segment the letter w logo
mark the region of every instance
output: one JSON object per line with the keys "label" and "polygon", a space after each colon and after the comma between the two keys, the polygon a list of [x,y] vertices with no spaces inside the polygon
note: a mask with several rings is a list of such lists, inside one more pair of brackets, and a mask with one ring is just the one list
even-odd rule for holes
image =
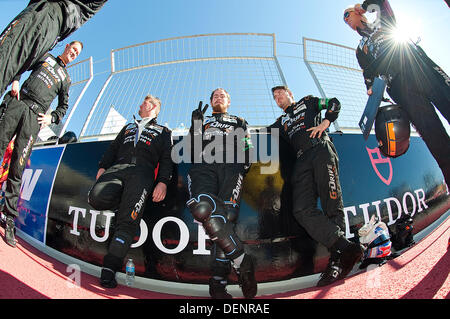
{"label": "letter w logo", "polygon": [[33,175],[33,170],[31,169],[25,169],[24,173],[23,173],[21,189],[21,199],[23,199],[29,201],[31,197],[36,185],[39,178],[42,172],[42,169],[37,169],[35,173]]}

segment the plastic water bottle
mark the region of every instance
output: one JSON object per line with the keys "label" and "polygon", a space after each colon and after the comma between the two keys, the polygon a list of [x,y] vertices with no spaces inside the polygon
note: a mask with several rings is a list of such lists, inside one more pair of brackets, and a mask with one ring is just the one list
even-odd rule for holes
{"label": "plastic water bottle", "polygon": [[133,286],[135,278],[135,266],[132,259],[130,258],[127,263],[126,266],[126,285],[129,286]]}

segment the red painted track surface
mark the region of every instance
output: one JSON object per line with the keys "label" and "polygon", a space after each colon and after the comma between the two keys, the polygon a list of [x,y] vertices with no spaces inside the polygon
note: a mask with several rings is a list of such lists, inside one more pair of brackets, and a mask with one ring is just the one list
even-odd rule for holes
{"label": "red painted track surface", "polygon": [[[450,217],[425,238],[408,250],[404,251],[402,255],[380,267],[374,268],[370,267],[368,271],[362,272],[327,287],[316,288],[316,287],[283,293],[258,297],[269,299],[401,299],[450,299],[450,251],[449,247],[450,227]],[[0,252],[0,299],[164,299],[193,298],[189,297],[165,294],[132,288],[120,285],[114,289],[105,289],[100,286],[96,277],[82,273],[79,286],[74,285],[70,278],[73,272],[67,270],[66,265],[44,254],[19,238],[16,249],[9,246],[4,241],[4,231],[1,227]]]}

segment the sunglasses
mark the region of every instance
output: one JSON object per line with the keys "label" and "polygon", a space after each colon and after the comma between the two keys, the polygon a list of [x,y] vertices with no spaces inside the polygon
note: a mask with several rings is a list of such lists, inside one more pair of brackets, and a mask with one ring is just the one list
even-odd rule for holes
{"label": "sunglasses", "polygon": [[343,18],[345,22],[347,22],[347,18],[348,19],[350,15],[350,11],[346,11],[344,14]]}

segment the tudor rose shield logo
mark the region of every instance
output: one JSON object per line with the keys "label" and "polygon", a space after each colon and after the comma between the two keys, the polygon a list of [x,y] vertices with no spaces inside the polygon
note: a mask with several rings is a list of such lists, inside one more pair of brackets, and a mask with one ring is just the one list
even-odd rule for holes
{"label": "tudor rose shield logo", "polygon": [[[372,166],[375,172],[382,182],[383,181],[386,185],[390,185],[393,175],[393,171],[392,164],[390,158],[383,158],[378,147],[373,148],[375,149],[369,149],[367,146],[366,149],[369,155]],[[379,167],[388,165],[389,171],[388,178],[385,178],[380,172]]]}

